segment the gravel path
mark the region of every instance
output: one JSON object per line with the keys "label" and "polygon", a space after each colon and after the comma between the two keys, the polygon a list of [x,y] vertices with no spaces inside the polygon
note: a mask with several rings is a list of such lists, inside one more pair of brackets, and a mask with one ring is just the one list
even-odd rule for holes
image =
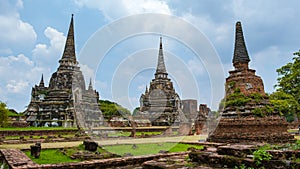
{"label": "gravel path", "polygon": [[[206,138],[208,136],[204,135],[198,135],[194,136],[185,136],[169,137],[165,137],[145,138],[135,138],[137,139],[132,138],[124,139],[125,138],[120,138],[104,140],[96,140],[99,144],[100,146],[103,145],[126,144],[130,144],[149,143],[170,142],[197,142]],[[58,142],[46,143],[42,143],[42,148],[56,148],[73,147],[77,146],[83,142],[81,141],[76,141],[72,142]],[[31,143],[29,144],[10,144],[0,145],[0,149],[29,149],[30,145],[34,145]]]}

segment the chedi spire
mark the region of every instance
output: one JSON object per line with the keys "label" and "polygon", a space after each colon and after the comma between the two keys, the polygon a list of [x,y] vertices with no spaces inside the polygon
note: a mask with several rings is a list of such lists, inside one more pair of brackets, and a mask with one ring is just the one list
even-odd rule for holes
{"label": "chedi spire", "polygon": [[61,60],[59,61],[60,65],[77,65],[75,50],[74,32],[73,19],[73,15],[74,17],[73,13],[72,15],[69,28],[67,37],[63,54]]}
{"label": "chedi spire", "polygon": [[245,43],[244,37],[243,34],[242,26],[240,21],[239,20],[236,24],[235,38],[235,42],[234,53],[233,60],[232,60],[234,67],[238,68],[235,66],[238,65],[240,63],[244,63],[248,64],[248,63],[250,60]]}
{"label": "chedi spire", "polygon": [[162,42],[162,37],[160,37],[160,44],[158,57],[158,61],[155,75],[156,78],[167,78],[167,74],[168,75],[166,71],[166,67],[164,61],[163,51]]}
{"label": "chedi spire", "polygon": [[92,92],[93,88],[92,83],[92,79],[90,77],[89,87],[88,85],[88,90],[91,90]]}

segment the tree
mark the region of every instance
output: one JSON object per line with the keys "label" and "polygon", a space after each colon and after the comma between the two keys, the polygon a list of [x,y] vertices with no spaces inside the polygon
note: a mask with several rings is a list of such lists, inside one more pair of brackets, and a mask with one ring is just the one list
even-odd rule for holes
{"label": "tree", "polygon": [[5,103],[1,102],[0,103],[0,127],[5,127],[7,126],[8,118],[9,110],[7,108]]}
{"label": "tree", "polygon": [[125,117],[125,118],[131,115],[130,111],[127,109],[114,102],[113,102],[106,100],[99,100],[100,108],[103,114],[104,118],[105,118],[109,120],[113,117],[117,116],[118,117]]}
{"label": "tree", "polygon": [[132,115],[135,116],[140,109],[140,107],[136,107],[133,111]]}
{"label": "tree", "polygon": [[292,55],[296,56],[293,58],[293,62],[288,63],[280,68],[276,70],[278,74],[277,83],[279,83],[274,86],[277,87],[276,92],[272,93],[270,96],[270,100],[273,105],[274,105],[274,109],[287,118],[287,121],[293,121],[296,114],[299,116],[300,110],[300,50]]}
{"label": "tree", "polygon": [[298,103],[300,104],[300,49],[299,51],[294,53],[294,55],[293,62],[288,63],[280,68],[276,70],[279,76],[277,80],[278,82],[278,84],[274,86],[277,87],[277,91],[282,91],[293,96]]}
{"label": "tree", "polygon": [[279,113],[281,115],[285,116],[287,121],[290,122],[294,121],[295,120],[295,116],[300,110],[300,106],[299,104],[292,95],[289,94],[282,91],[276,91],[270,95],[270,102],[271,102],[273,106],[275,111]]}

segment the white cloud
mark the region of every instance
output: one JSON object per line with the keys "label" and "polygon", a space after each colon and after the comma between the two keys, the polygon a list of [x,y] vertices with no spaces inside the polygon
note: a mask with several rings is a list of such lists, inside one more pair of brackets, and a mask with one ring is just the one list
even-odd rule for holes
{"label": "white cloud", "polygon": [[17,56],[0,57],[0,67],[8,66],[11,67],[16,67],[16,68],[20,66],[33,66],[33,62],[28,58],[25,55],[21,54]]}
{"label": "white cloud", "polygon": [[9,80],[6,86],[7,90],[12,93],[16,93],[17,94],[21,92],[26,92],[26,90],[25,90],[29,85],[29,83],[25,81],[21,80]]}
{"label": "white cloud", "polygon": [[80,7],[86,6],[86,7],[100,10],[106,18],[106,19],[111,20],[117,19],[126,16],[135,14],[146,13],[151,13],[172,14],[171,10],[166,2],[161,0],[109,0],[105,0],[101,1],[95,0],[74,0],[75,4],[76,4]]}
{"label": "white cloud", "polygon": [[58,63],[57,62],[61,56],[65,42],[66,38],[62,33],[51,27],[47,27],[44,32],[45,36],[50,40],[50,45],[48,46],[45,44],[37,44],[33,50],[32,52],[33,58],[39,66],[40,65],[41,65],[49,67],[50,65],[54,66]]}
{"label": "white cloud", "polygon": [[226,7],[228,11],[229,10],[233,12],[234,17],[250,22],[263,23],[269,25],[276,24],[278,27],[278,23],[289,22],[289,19],[292,19],[296,14],[295,6],[293,5],[299,5],[299,1],[291,1],[287,3],[283,1],[279,1],[275,3],[271,3],[268,1],[258,1],[256,2],[252,1],[238,0],[234,0],[230,3],[227,3]]}
{"label": "white cloud", "polygon": [[204,69],[202,64],[198,61],[197,61],[194,59],[190,60],[187,62],[188,69],[189,67],[190,71],[194,73],[194,75],[203,75],[201,74],[206,73]]}
{"label": "white cloud", "polygon": [[33,26],[26,22],[22,21],[19,14],[17,10],[23,7],[23,2],[20,0],[15,3],[16,4],[10,4],[12,3],[8,1],[4,1],[0,2],[0,5],[5,5],[6,9],[0,12],[0,21],[1,19],[0,26],[0,50],[10,50],[12,46],[17,49],[21,49],[23,47],[31,47],[35,43],[37,36]]}
{"label": "white cloud", "polygon": [[212,18],[208,15],[194,15],[190,13],[184,13],[181,18],[187,21],[196,27],[214,43],[214,45],[221,45],[227,42],[228,42],[230,35],[231,37],[230,31],[232,27],[233,26],[225,23],[218,23],[214,22]]}
{"label": "white cloud", "polygon": [[44,73],[44,78],[46,79],[49,73],[50,75],[50,70],[45,67],[39,67],[34,64],[34,61],[22,54],[16,56],[10,55],[12,56],[0,56],[0,72],[1,76],[0,91],[0,100],[6,102],[8,106],[13,108],[19,111],[24,111],[24,106],[28,104],[29,102],[31,87],[38,83],[41,77],[41,74]]}
{"label": "white cloud", "polygon": [[29,103],[31,89],[34,85],[38,84],[42,74],[44,74],[44,79],[47,85],[49,77],[53,71],[50,69],[56,68],[58,61],[61,56],[63,48],[65,41],[65,37],[62,33],[51,27],[47,27],[44,32],[45,36],[49,39],[49,45],[43,44],[37,44],[32,51],[32,59],[31,59],[23,54],[6,56],[0,56],[0,67],[1,79],[2,83],[0,85],[1,90],[0,96],[0,100],[6,101],[8,105],[13,107],[18,111],[23,111],[25,106]]}
{"label": "white cloud", "polygon": [[28,23],[24,22],[20,19],[18,15],[16,16],[6,16],[0,15],[0,21],[1,19],[0,26],[0,41],[1,49],[3,49],[7,48],[12,45],[15,46],[24,47],[28,47],[32,45],[33,45],[36,40],[37,36],[32,26]]}

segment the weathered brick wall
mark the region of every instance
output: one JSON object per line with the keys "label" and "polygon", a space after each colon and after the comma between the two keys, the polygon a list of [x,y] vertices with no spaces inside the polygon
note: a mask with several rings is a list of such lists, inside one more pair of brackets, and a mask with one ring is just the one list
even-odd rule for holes
{"label": "weathered brick wall", "polygon": [[45,164],[39,165],[31,161],[24,153],[19,150],[13,149],[9,149],[5,150],[0,150],[0,155],[2,154],[3,155],[5,159],[7,164],[13,169],[23,169],[27,168],[36,169],[70,169],[68,168],[76,169],[91,168],[95,169],[112,168],[116,168],[121,166],[140,165],[144,162],[147,161],[160,158],[175,156],[187,154],[187,152],[175,153],[170,153],[153,155],[139,156],[131,157],[117,158],[113,158],[100,160],[96,160],[77,162],[68,163],[52,164]]}
{"label": "weathered brick wall", "polygon": [[254,151],[258,149],[257,145],[249,144],[245,145],[239,144],[234,145],[230,144],[232,145],[218,146],[214,151],[213,149],[201,150],[192,149],[190,153],[189,152],[189,157],[192,161],[197,163],[197,164],[202,166],[205,163],[206,167],[217,168],[237,168],[237,166],[244,166],[244,168],[259,168],[272,169],[276,168],[277,169],[281,169],[300,168],[300,163],[296,161],[300,156],[300,150],[268,150],[266,151],[272,155],[272,159],[268,160],[261,160],[260,166],[255,159],[254,161],[252,156]]}
{"label": "weathered brick wall", "polygon": [[262,142],[277,143],[281,143],[292,142],[295,138],[287,132],[287,122],[283,118],[279,117],[268,117],[260,118],[248,117],[246,118],[222,118],[213,134],[209,136],[208,141],[215,142],[241,143],[248,142]]}
{"label": "weathered brick wall", "polygon": [[22,152],[20,150],[14,149],[2,149],[1,151],[0,149],[0,154],[1,156],[4,160],[7,165],[11,168],[17,168],[21,167],[26,166],[27,168],[39,166],[35,163],[28,157]]}
{"label": "weathered brick wall", "polygon": [[228,72],[230,73],[230,75],[227,79],[226,77],[226,84],[225,89],[226,91],[226,95],[228,95],[234,92],[235,89],[240,88],[241,92],[246,95],[248,95],[254,93],[258,93],[264,95],[265,95],[263,82],[261,78],[260,77],[255,75],[255,70],[249,69],[245,69],[247,70],[240,71],[236,70]]}

